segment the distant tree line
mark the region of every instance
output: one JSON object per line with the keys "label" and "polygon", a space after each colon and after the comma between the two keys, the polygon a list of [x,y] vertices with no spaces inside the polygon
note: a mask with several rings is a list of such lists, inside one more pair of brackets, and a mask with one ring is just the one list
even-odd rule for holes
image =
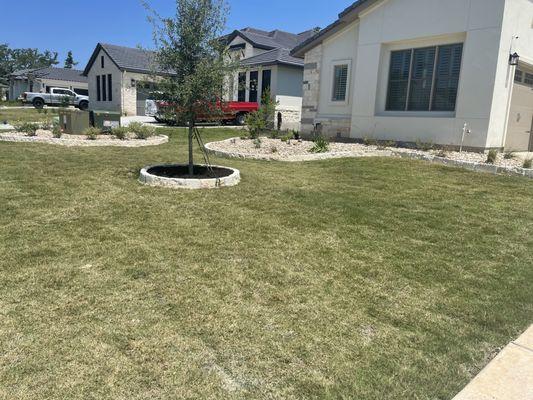
{"label": "distant tree line", "polygon": [[[7,83],[9,79],[9,75],[18,70],[41,68],[45,68],[59,64],[57,52],[46,50],[42,52],[34,48],[26,48],[16,49],[10,48],[8,44],[0,44],[0,83]],[[64,66],[66,68],[72,68],[78,63],[74,61],[72,51],[69,51]]]}

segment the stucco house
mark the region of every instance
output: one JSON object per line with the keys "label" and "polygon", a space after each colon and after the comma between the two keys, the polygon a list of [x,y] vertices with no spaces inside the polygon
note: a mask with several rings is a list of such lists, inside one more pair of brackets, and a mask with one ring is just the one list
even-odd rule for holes
{"label": "stucco house", "polygon": [[533,93],[533,1],[526,0],[359,0],[340,13],[337,20],[310,39],[297,46],[291,53],[296,57],[305,57],[303,94],[302,129],[308,134],[317,128],[330,137],[349,139],[371,138],[407,142],[420,141],[459,146],[466,123],[465,145],[471,149],[484,150],[491,148],[523,151],[532,149]]}
{"label": "stucco house", "polygon": [[295,57],[290,54],[291,50],[301,43],[313,36],[318,30],[311,30],[297,34],[286,32],[280,30],[266,31],[249,27],[232,32],[224,38],[229,48],[230,56],[240,61],[240,69],[229,79],[227,101],[247,101],[260,103],[263,91],[270,89],[272,98],[278,103],[276,111],[282,115],[282,129],[299,129],[301,116],[303,71],[304,64],[303,57]]}
{"label": "stucco house", "polygon": [[154,89],[157,76],[165,75],[165,72],[159,71],[154,61],[154,52],[137,48],[132,48],[108,44],[98,43],[83,73],[89,79],[90,110],[103,110],[120,112],[125,116],[145,115],[145,103]]}
{"label": "stucco house", "polygon": [[9,84],[8,97],[12,100],[16,99],[24,92],[49,92],[52,87],[64,88],[72,90],[81,95],[88,95],[88,87],[87,78],[82,75],[82,71],[74,69],[70,69],[50,67],[40,68],[28,69],[16,71],[9,75]]}

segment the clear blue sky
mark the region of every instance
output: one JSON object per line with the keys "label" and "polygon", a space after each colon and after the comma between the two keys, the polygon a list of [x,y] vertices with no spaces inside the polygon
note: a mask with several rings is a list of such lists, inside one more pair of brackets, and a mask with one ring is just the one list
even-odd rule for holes
{"label": "clear blue sky", "polygon": [[[62,66],[67,51],[72,49],[76,61],[80,61],[77,67],[83,69],[97,42],[109,43],[134,47],[138,45],[148,48],[152,47],[152,29],[146,18],[147,13],[138,0],[28,0],[24,1],[2,0],[1,5],[0,43],[7,43],[14,48],[27,47],[57,51]],[[298,33],[317,26],[324,27],[335,20],[339,12],[351,4],[354,0],[270,0],[266,1],[250,0],[227,0],[230,8],[227,31],[250,26],[267,30],[279,29]],[[175,4],[175,0],[148,0],[161,15],[171,15]]]}

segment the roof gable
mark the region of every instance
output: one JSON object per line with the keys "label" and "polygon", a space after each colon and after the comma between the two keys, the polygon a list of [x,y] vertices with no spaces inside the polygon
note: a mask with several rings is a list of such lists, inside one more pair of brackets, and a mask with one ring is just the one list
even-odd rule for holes
{"label": "roof gable", "polygon": [[304,57],[305,53],[319,44],[326,38],[332,35],[357,19],[360,13],[375,4],[385,0],[358,0],[338,14],[338,19],[334,22],[322,30],[306,40],[302,42],[292,49],[291,55],[297,57]]}

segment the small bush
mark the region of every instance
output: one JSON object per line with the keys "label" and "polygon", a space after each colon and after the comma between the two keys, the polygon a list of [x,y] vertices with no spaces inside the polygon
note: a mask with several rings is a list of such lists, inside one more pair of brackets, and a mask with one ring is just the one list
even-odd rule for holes
{"label": "small bush", "polygon": [[115,136],[117,139],[122,140],[126,139],[128,131],[128,128],[124,127],[116,127],[111,130],[111,134]]}
{"label": "small bush", "polygon": [[278,148],[275,146],[271,146],[270,150],[273,154],[278,152]]}
{"label": "small bush", "polygon": [[41,129],[51,131],[53,127],[53,124],[51,119],[48,119],[41,123]]}
{"label": "small bush", "polygon": [[101,134],[101,130],[98,128],[92,127],[88,127],[90,128],[84,129],[86,130],[82,133],[86,136],[87,140],[96,140],[99,134],[100,135]]}
{"label": "small bush", "polygon": [[61,138],[63,133],[59,125],[60,124],[53,124],[52,129],[52,134],[54,138]]}
{"label": "small bush", "polygon": [[448,156],[448,155],[445,150],[442,149],[437,152],[436,157],[443,158],[447,158]]}
{"label": "small bush", "polygon": [[512,151],[507,151],[509,152],[505,152],[503,156],[504,159],[509,160],[515,159],[516,157],[515,153]]}
{"label": "small bush", "polygon": [[293,134],[289,132],[286,133],[286,134],[281,137],[281,141],[290,144],[290,140],[293,139]]}
{"label": "small bush", "polygon": [[125,128],[127,133],[128,132],[132,132],[135,136],[136,140],[137,139],[145,140],[154,135],[155,135],[155,127],[147,125],[145,125],[139,122],[132,122]]}
{"label": "small bush", "polygon": [[314,145],[309,151],[309,152],[314,153],[324,153],[329,151],[329,143],[327,139],[326,139],[322,136],[317,136],[314,141]]}
{"label": "small bush", "polygon": [[367,146],[376,146],[378,143],[376,139],[366,136],[363,139],[363,144]]}
{"label": "small bush", "polygon": [[525,159],[523,163],[523,168],[526,169],[531,169],[533,166],[533,158],[528,158],[530,159]]}
{"label": "small bush", "polygon": [[486,163],[489,164],[493,164],[496,162],[498,153],[496,150],[492,149],[488,151]]}
{"label": "small bush", "polygon": [[24,133],[28,136],[36,136],[39,125],[35,123],[25,122],[14,122],[13,125],[16,131],[23,133]]}
{"label": "small bush", "polygon": [[434,148],[434,144],[430,142],[423,142],[419,139],[417,139],[415,143],[415,145],[416,149],[424,151],[428,151],[433,149]]}
{"label": "small bush", "polygon": [[300,140],[301,136],[299,131],[295,130],[292,131],[293,139],[296,140]]}
{"label": "small bush", "polygon": [[261,148],[262,143],[261,139],[257,138],[255,138],[253,142],[255,148],[257,149]]}
{"label": "small bush", "polygon": [[270,138],[273,139],[279,139],[280,137],[280,131],[276,130],[272,130],[270,133]]}

